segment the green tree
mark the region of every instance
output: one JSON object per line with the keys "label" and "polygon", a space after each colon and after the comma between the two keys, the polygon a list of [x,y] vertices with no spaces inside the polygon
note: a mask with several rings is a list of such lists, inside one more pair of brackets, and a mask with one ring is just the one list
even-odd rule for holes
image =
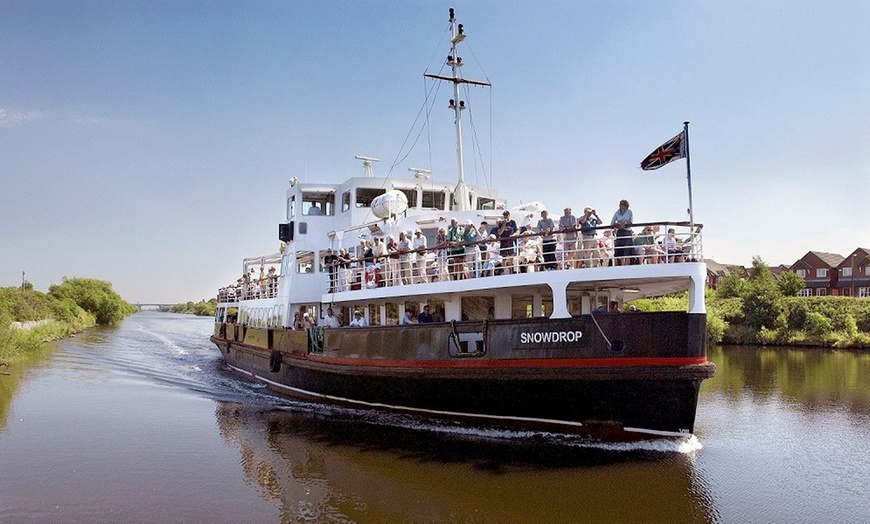
{"label": "green tree", "polygon": [[730,270],[720,282],[716,290],[716,296],[721,299],[734,298],[743,296],[747,285],[743,279],[739,271],[735,270]]}
{"label": "green tree", "polygon": [[751,275],[743,294],[743,311],[746,322],[750,327],[756,330],[766,329],[775,330],[781,322],[780,318],[784,311],[784,306],[782,302],[782,294],[779,288],[772,278],[772,274],[769,268],[757,255],[752,261]]}
{"label": "green tree", "polygon": [[124,301],[113,289],[109,282],[86,278],[70,278],[64,277],[61,285],[51,285],[48,294],[58,299],[71,299],[82,308],[94,315],[98,324],[109,325],[116,325],[128,315],[135,311],[135,307]]}
{"label": "green tree", "polygon": [[800,291],[805,287],[805,283],[804,279],[792,271],[783,271],[779,276],[777,284],[783,296],[797,296]]}

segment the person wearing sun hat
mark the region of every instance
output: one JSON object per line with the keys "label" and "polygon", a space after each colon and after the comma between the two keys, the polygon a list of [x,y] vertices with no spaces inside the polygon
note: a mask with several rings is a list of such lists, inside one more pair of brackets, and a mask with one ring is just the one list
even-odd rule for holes
{"label": "person wearing sun hat", "polygon": [[353,319],[348,326],[352,327],[368,327],[368,323],[360,310],[356,310],[353,314]]}

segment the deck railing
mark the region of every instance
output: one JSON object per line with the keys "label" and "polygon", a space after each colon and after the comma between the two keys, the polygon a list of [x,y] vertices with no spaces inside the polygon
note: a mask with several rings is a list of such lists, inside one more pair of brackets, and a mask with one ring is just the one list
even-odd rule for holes
{"label": "deck railing", "polygon": [[641,264],[664,264],[703,260],[701,225],[695,225],[694,232],[687,222],[637,223],[632,229],[633,233],[613,230],[609,227],[601,227],[594,238],[585,238],[578,229],[575,240],[568,239],[565,230],[548,235],[528,231],[505,239],[491,239],[433,247],[418,251],[392,253],[385,257],[357,258],[341,262],[327,269],[330,278],[329,293],[373,288],[412,285],[421,283],[489,277],[518,273]]}
{"label": "deck railing", "polygon": [[[585,239],[579,228],[575,232],[576,238],[571,240],[569,231],[556,231],[549,240],[545,234],[528,231],[505,239],[486,239],[473,242],[431,247],[417,251],[392,253],[385,257],[347,259],[324,269],[329,277],[327,294],[380,287],[391,287],[433,282],[494,277],[518,273],[644,264],[665,264],[703,260],[701,225],[697,224],[692,228],[688,222],[636,223],[627,234],[606,226],[598,226],[595,237]],[[278,279],[275,274],[252,282],[241,281],[218,290],[218,303],[228,303],[244,300],[277,297]]]}

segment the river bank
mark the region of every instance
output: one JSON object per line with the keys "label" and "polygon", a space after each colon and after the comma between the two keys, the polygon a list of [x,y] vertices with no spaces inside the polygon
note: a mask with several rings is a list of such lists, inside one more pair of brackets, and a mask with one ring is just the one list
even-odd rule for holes
{"label": "river bank", "polygon": [[48,294],[34,290],[29,286],[0,288],[0,362],[8,362],[18,359],[22,352],[35,349],[48,341],[64,338],[96,325],[116,325],[128,315],[136,311],[136,307],[126,302],[112,290],[110,283],[93,279],[81,278],[65,278],[61,284],[50,286]]}

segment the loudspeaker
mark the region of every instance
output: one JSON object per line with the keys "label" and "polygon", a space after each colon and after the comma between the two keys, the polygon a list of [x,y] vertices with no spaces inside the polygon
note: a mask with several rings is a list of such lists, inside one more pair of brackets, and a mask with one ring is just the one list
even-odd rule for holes
{"label": "loudspeaker", "polygon": [[278,224],[279,241],[288,242],[293,240],[294,232],[294,224],[291,220],[291,222]]}

